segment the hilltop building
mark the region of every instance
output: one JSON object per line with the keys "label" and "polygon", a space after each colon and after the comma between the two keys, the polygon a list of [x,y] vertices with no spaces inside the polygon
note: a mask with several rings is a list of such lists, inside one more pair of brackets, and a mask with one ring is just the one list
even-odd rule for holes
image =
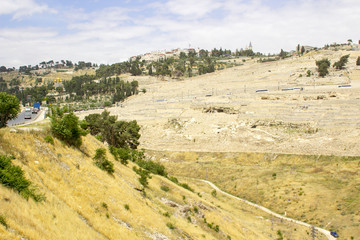
{"label": "hilltop building", "polygon": [[152,51],[151,53],[147,53],[140,55],[136,56],[132,56],[130,59],[130,61],[134,61],[138,58],[142,61],[148,62],[162,60],[168,58],[173,58],[177,59],[180,58],[180,54],[183,53],[188,54],[191,52],[193,52],[198,56],[200,49],[189,48],[183,49],[177,48],[169,51],[166,50],[162,51]]}

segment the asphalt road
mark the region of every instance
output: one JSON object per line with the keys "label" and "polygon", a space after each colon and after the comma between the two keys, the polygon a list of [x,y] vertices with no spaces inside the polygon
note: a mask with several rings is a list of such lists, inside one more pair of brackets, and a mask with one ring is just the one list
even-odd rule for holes
{"label": "asphalt road", "polygon": [[42,111],[40,111],[36,114],[31,114],[32,118],[30,119],[25,119],[25,110],[23,111],[19,114],[17,118],[10,121],[8,121],[7,126],[12,126],[19,125],[27,123],[31,121],[34,121],[38,116],[42,114]]}

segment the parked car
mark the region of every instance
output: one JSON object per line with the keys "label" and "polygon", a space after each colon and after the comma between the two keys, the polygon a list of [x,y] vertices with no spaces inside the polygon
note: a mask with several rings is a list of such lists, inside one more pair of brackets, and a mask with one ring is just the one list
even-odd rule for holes
{"label": "parked car", "polygon": [[335,231],[331,231],[330,233],[334,238],[338,238],[339,236]]}
{"label": "parked car", "polygon": [[32,113],[27,111],[25,113],[24,119],[31,119],[32,117]]}

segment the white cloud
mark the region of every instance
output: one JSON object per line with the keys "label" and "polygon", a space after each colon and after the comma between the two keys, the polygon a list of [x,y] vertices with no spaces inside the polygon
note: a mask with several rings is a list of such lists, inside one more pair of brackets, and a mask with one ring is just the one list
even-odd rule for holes
{"label": "white cloud", "polygon": [[169,12],[188,19],[195,19],[203,17],[207,14],[212,12],[214,10],[220,8],[222,4],[218,1],[212,0],[195,0],[197,1],[189,0],[169,0],[165,5],[166,8]]}
{"label": "white cloud", "polygon": [[[65,18],[68,24],[63,27],[69,32],[61,32],[56,28],[11,28],[0,29],[0,45],[4,46],[0,58],[0,65],[34,64],[47,59],[68,59],[76,61],[81,60],[103,63],[112,63],[125,60],[131,56],[157,50],[188,47],[189,43],[193,47],[208,49],[221,47],[234,50],[245,47],[251,40],[255,51],[277,53],[281,48],[287,51],[295,48],[298,43],[322,47],[325,43],[344,42],[349,38],[358,41],[357,23],[360,22],[360,2],[356,0],[287,1],[285,5],[275,7],[264,4],[271,1],[262,1],[224,0],[220,1],[206,0],[199,0],[195,2],[187,0],[178,1],[170,0],[163,4],[155,3],[132,9],[117,7],[101,9],[88,13],[85,9],[68,11]],[[190,4],[191,8],[186,8]]]}
{"label": "white cloud", "polygon": [[1,2],[0,15],[9,14],[13,15],[13,19],[20,19],[25,16],[30,16],[37,13],[41,13],[47,11],[55,12],[55,10],[51,9],[45,4],[39,4],[32,0],[2,0]]}

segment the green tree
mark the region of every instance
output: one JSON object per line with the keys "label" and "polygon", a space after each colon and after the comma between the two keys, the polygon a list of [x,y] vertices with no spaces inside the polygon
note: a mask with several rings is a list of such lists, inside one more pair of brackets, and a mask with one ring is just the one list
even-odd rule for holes
{"label": "green tree", "polygon": [[60,86],[56,88],[56,90],[60,95],[63,91],[63,87]]}
{"label": "green tree", "polygon": [[283,50],[282,48],[279,55],[281,58],[285,58],[287,56],[287,52],[283,51]]}
{"label": "green tree", "polygon": [[131,67],[130,72],[133,76],[137,76],[142,74],[142,72],[139,66],[139,63],[136,61],[135,61],[131,63]]}
{"label": "green tree", "polygon": [[360,66],[360,56],[358,56],[356,63],[357,66]]}
{"label": "green tree", "polygon": [[303,55],[305,52],[305,47],[303,45],[301,48],[301,54]]}
{"label": "green tree", "polygon": [[80,128],[78,118],[74,113],[64,114],[60,109],[57,114],[56,112],[51,118],[51,131],[55,137],[63,141],[67,144],[71,146],[80,147],[82,143],[81,135],[82,136],[86,136],[87,132]]}
{"label": "green tree", "polygon": [[17,97],[11,95],[4,92],[0,92],[0,128],[6,127],[7,122],[12,119],[16,118],[20,111],[20,103]]}
{"label": "green tree", "polygon": [[346,56],[342,56],[339,61],[338,61],[333,64],[333,68],[334,67],[339,70],[343,69],[345,65],[348,61],[348,59],[350,55],[344,55]]}
{"label": "green tree", "polygon": [[319,76],[323,77],[327,75],[329,72],[328,73],[328,68],[329,68],[331,64],[329,60],[327,59],[328,58],[324,59],[316,61],[316,66],[317,64]]}
{"label": "green tree", "polygon": [[88,128],[92,135],[96,135],[100,133],[105,141],[110,145],[117,148],[125,148],[136,149],[139,144],[138,140],[140,137],[139,130],[140,132],[140,128],[135,120],[129,122],[125,121],[117,121],[117,116],[110,116],[110,112],[105,111],[100,114],[92,114],[85,117],[85,119],[88,123]]}

